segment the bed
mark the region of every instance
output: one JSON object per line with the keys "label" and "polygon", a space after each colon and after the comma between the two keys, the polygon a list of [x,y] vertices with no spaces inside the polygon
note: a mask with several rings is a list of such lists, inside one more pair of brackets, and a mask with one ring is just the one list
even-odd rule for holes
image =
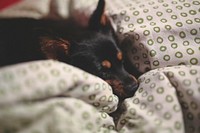
{"label": "bed", "polygon": [[[138,0],[107,0],[106,12],[112,21],[116,31],[122,36],[122,45],[125,56],[142,74],[139,78],[139,86],[137,91],[133,97],[125,99],[122,105],[123,111],[119,112],[113,117],[109,116],[118,109],[118,97],[114,95],[110,86],[101,79],[72,66],[57,61],[49,60],[33,61],[0,68],[0,133],[67,133],[127,133],[200,133],[200,39],[200,2],[197,0],[149,0],[142,1]],[[90,14],[95,7],[97,0],[90,1],[80,0],[75,1],[67,0],[45,0],[41,1],[29,0],[22,0],[1,10],[0,15],[1,18],[10,17],[29,17],[39,19],[46,17],[61,18],[69,16],[71,12],[65,8],[71,3],[74,10],[80,10],[86,13]]]}

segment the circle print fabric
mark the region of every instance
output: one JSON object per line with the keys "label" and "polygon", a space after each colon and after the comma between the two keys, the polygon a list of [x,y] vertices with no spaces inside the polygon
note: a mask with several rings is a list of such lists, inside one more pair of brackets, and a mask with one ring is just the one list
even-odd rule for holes
{"label": "circle print fabric", "polygon": [[129,38],[129,42],[125,41],[122,45],[127,48],[127,53],[130,60],[140,71],[145,72],[146,70],[158,68],[168,66],[180,65],[184,64],[195,65],[200,65],[200,61],[199,57],[200,53],[200,33],[199,29],[200,25],[200,2],[197,0],[148,0],[144,1],[134,0],[126,0],[122,2],[118,1],[112,1],[112,4],[109,4],[109,8],[114,21],[117,26],[118,33],[123,34],[125,38]]}

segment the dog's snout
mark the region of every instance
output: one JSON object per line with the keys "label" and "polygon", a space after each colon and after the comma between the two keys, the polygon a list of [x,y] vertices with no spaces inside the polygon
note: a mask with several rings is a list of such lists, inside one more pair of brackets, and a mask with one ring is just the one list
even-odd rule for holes
{"label": "dog's snout", "polygon": [[124,89],[126,90],[124,90],[127,95],[129,96],[133,96],[135,93],[138,87],[138,82],[136,78],[134,76],[130,75],[127,81],[128,82],[123,83],[125,84],[125,88]]}
{"label": "dog's snout", "polygon": [[125,93],[129,95],[134,95],[138,87],[138,83],[136,82],[133,83],[129,85],[126,85],[125,88]]}

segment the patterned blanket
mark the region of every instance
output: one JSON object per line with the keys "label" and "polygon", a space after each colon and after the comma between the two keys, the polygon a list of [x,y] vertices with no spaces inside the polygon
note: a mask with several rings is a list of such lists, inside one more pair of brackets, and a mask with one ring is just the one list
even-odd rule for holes
{"label": "patterned blanket", "polygon": [[[114,118],[109,115],[112,113],[118,111],[118,98],[114,95],[110,86],[101,79],[70,65],[51,60],[45,60],[28,62],[0,68],[0,133],[85,133],[102,133],[106,132],[117,133],[200,133],[200,62],[199,58],[200,54],[200,2],[197,0],[147,0],[143,1],[139,0],[107,0],[107,13],[113,21],[113,25],[118,33],[123,37],[122,46],[125,50],[124,53],[131,63],[143,73],[139,78],[139,88],[133,97],[125,99],[122,105],[122,111],[118,113]],[[53,16],[53,18],[64,17],[70,15],[70,11],[65,8],[71,4],[72,0],[45,0],[41,1],[31,0],[22,0],[15,5],[10,6],[0,11],[0,18],[11,17],[30,17],[38,19]],[[83,11],[89,14],[95,7],[97,0],[90,1],[82,0],[73,0],[73,9]],[[49,5],[54,5],[53,12]]]}

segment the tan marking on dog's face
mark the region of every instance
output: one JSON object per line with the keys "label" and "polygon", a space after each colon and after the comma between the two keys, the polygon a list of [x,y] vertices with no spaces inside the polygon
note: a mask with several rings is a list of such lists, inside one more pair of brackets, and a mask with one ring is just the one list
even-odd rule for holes
{"label": "tan marking on dog's face", "polygon": [[100,23],[104,26],[105,26],[107,22],[106,17],[107,16],[103,15],[102,14]]}
{"label": "tan marking on dog's face", "polygon": [[102,61],[102,66],[106,68],[111,68],[112,65],[110,61],[106,60]]}
{"label": "tan marking on dog's face", "polygon": [[121,61],[123,57],[122,52],[118,52],[117,54],[117,58],[120,62]]}

